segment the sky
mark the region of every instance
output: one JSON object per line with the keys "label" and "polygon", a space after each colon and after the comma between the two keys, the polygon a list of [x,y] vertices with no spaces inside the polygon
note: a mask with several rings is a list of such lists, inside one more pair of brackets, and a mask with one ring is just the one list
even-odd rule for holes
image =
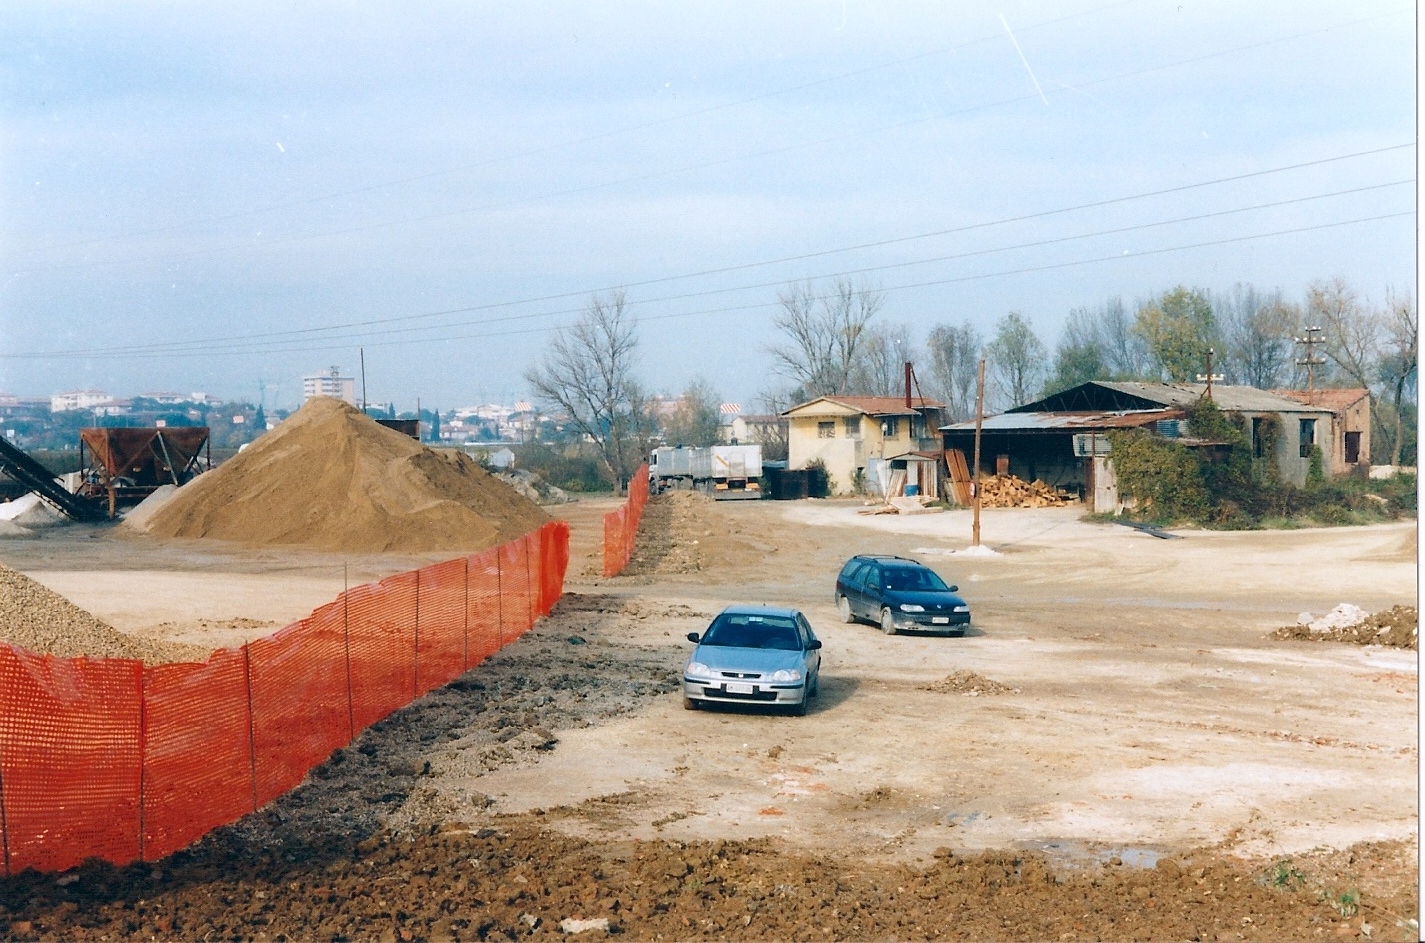
{"label": "sky", "polygon": [[336,366],[355,376],[364,352],[368,400],[444,408],[528,398],[524,372],[593,295],[622,287],[637,319],[642,383],[674,395],[696,376],[750,410],[761,392],[784,384],[768,351],[779,289],[846,276],[885,292],[881,320],[923,338],[935,324],[971,322],[987,335],[1008,311],[1020,312],[1052,348],[1069,310],[1119,296],[1129,304],[1181,284],[1222,292],[1243,281],[1300,299],[1312,280],[1343,277],[1371,301],[1416,288],[1416,21],[1410,2],[1077,0],[1059,2],[515,3],[153,3],[8,0],[0,6],[0,392],[26,396],[93,387],[123,396],[170,389],[291,407],[301,400],[301,376]]}

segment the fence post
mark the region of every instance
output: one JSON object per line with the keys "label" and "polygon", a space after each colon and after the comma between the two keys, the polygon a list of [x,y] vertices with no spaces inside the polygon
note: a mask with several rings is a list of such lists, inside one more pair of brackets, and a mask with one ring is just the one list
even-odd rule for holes
{"label": "fence post", "polygon": [[536,614],[538,606],[536,599],[536,588],[532,586],[532,575],[530,562],[531,552],[531,539],[527,533],[521,540],[524,546],[524,552],[526,583],[526,595],[529,620],[529,627],[532,628],[537,618]]}
{"label": "fence post", "polygon": [[4,875],[10,877],[10,853],[8,843],[8,825],[5,808],[4,787],[3,754],[0,754],[0,846],[3,846],[3,861]]}
{"label": "fence post", "polygon": [[355,741],[354,712],[354,694],[353,690],[350,651],[349,600],[349,590],[345,562],[344,565],[344,589],[342,598],[343,606],[343,640],[346,681],[346,689],[348,704],[348,726],[349,730],[348,743]]}
{"label": "fence post", "polygon": [[419,696],[419,642],[420,614],[419,605],[420,579],[421,569],[416,569],[415,574],[415,617],[413,655],[413,683],[412,696],[413,700]]}
{"label": "fence post", "polygon": [[253,811],[258,810],[258,792],[256,766],[255,735],[255,721],[253,708],[251,675],[250,654],[249,644],[243,644],[244,674],[248,714],[249,744]]}
{"label": "fence post", "polygon": [[497,605],[497,635],[499,643],[499,648],[503,648],[504,642],[504,632],[502,572],[503,568],[502,559],[503,553],[497,548],[494,554],[496,565],[497,591],[496,595]]}
{"label": "fence post", "polygon": [[137,802],[138,843],[139,861],[147,861],[145,853],[145,797],[148,744],[147,731],[147,708],[146,687],[142,681],[146,669],[141,669],[139,691],[139,784]]}
{"label": "fence post", "polygon": [[468,555],[463,560],[464,565],[463,626],[463,639],[462,672],[470,668],[468,648],[469,612],[469,579],[470,559]]}

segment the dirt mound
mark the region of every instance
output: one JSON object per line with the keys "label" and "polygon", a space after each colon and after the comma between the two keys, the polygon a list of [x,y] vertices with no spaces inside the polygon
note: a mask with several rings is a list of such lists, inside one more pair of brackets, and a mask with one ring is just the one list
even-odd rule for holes
{"label": "dirt mound", "polygon": [[320,396],[308,401],[298,412],[229,461],[183,487],[148,520],[147,532],[160,537],[205,537],[258,545],[287,544],[339,552],[479,550],[513,539],[550,520],[542,510],[462,454],[438,452],[381,425],[340,400]]}
{"label": "dirt mound", "polygon": [[124,634],[35,581],[12,569],[0,565],[0,641],[40,654],[51,654],[62,657],[124,658],[143,660],[147,665],[205,659],[211,650],[198,646],[138,639]]}
{"label": "dirt mound", "polygon": [[1331,628],[1324,631],[1314,630],[1308,625],[1298,624],[1277,629],[1271,636],[1276,639],[1344,642],[1363,645],[1378,645],[1416,650],[1418,646],[1418,610],[1412,607],[1398,605],[1387,610],[1370,615],[1356,625]]}
{"label": "dirt mound", "polygon": [[1019,693],[1019,690],[987,678],[969,670],[959,670],[938,681],[922,686],[922,690],[938,693],[957,693],[966,696],[996,695],[1010,693]]}
{"label": "dirt mound", "polygon": [[630,562],[623,572],[626,576],[693,573],[703,569],[701,541],[713,535],[717,525],[713,517],[715,502],[711,497],[694,491],[672,491],[650,499],[644,509]]}

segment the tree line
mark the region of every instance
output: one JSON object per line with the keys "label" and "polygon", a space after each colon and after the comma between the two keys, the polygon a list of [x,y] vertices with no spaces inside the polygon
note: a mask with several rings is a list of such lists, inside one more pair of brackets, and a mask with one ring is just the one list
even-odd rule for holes
{"label": "tree line", "polygon": [[[1243,282],[1224,292],[1178,286],[1137,300],[1131,307],[1115,295],[1092,307],[1072,308],[1052,351],[1023,313],[1011,310],[998,319],[987,337],[971,319],[935,323],[923,331],[884,319],[885,294],[873,286],[848,279],[790,284],[781,290],[772,320],[778,339],[766,349],[776,369],[776,381],[759,394],[757,408],[773,414],[822,395],[902,395],[905,361],[914,363],[919,395],[944,402],[950,422],[974,417],[979,360],[987,362],[986,411],[991,414],[1091,380],[1194,381],[1210,368],[1223,382],[1267,389],[1306,387],[1306,350],[1297,340],[1316,327],[1321,341],[1311,369],[1316,387],[1360,386],[1372,391],[1372,461],[1414,464],[1418,350],[1418,315],[1412,295],[1389,291],[1376,303],[1342,279],[1314,281],[1299,300]],[[637,377],[637,329],[624,292],[614,291],[591,298],[577,322],[556,332],[544,354],[524,375],[541,407],[565,418],[567,431],[591,447],[606,477],[623,483],[657,442],[707,446],[719,440],[719,397],[712,382],[697,376],[672,403],[650,394]]]}

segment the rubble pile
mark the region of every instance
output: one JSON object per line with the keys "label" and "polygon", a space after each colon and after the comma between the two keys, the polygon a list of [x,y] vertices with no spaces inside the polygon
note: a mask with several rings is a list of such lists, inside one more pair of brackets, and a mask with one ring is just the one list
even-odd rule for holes
{"label": "rubble pile", "polygon": [[1371,615],[1351,604],[1343,604],[1319,619],[1299,620],[1298,624],[1277,629],[1271,637],[1282,640],[1333,641],[1364,645],[1375,645],[1418,650],[1418,610],[1414,607],[1399,605]]}

